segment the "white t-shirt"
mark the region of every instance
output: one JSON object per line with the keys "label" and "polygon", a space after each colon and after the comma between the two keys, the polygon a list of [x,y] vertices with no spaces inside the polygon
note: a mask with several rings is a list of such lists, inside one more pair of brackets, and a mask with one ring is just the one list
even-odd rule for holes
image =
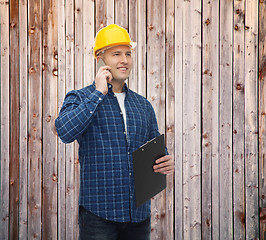
{"label": "white t-shirt", "polygon": [[125,130],[127,133],[127,129],[126,114],[124,102],[125,100],[125,92],[121,92],[123,93],[115,93],[116,96],[121,110],[122,112],[125,126]]}

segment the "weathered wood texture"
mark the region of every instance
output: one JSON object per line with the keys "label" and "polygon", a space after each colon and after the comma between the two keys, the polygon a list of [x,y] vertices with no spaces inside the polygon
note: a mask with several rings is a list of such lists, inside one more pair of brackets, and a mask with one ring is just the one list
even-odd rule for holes
{"label": "weathered wood texture", "polygon": [[10,155],[10,109],[9,105],[10,101],[10,86],[9,82],[10,76],[7,70],[10,66],[9,59],[9,51],[10,53],[9,40],[10,36],[9,31],[9,1],[0,1],[1,13],[1,49],[1,107],[1,141],[0,139],[1,147],[0,145],[1,153],[1,192],[0,207],[1,205],[0,214],[0,234],[4,239],[8,239],[9,235],[9,214],[9,186],[10,182],[9,177]]}
{"label": "weathered wood texture", "polygon": [[19,203],[17,200],[19,197],[19,50],[19,25],[18,27],[19,15],[18,7],[19,5],[18,0],[10,0],[10,42],[13,42],[10,46],[10,129],[13,129],[10,133],[10,150],[9,179],[10,183],[9,196],[10,207],[9,211],[10,223],[9,222],[10,230],[10,239],[18,239],[18,215]]}
{"label": "weathered wood texture", "polygon": [[128,82],[129,87],[147,98],[153,105],[157,115],[160,132],[165,133],[168,150],[175,158],[175,176],[167,178],[167,189],[153,199],[151,212],[152,222],[151,239],[266,239],[266,167],[265,163],[266,149],[265,115],[266,109],[266,59],[265,36],[266,0],[162,0],[70,0],[66,1],[0,0],[1,89],[0,130],[1,167],[0,232],[1,239],[78,239],[78,220],[79,168],[77,143],[64,145],[56,134],[54,123],[67,92],[91,84],[95,74],[95,63],[92,53],[95,33],[109,23],[116,23],[126,28],[137,45],[133,53],[134,64]]}
{"label": "weathered wood texture", "polygon": [[[165,112],[165,64],[160,64],[163,62],[165,63],[165,1],[155,0],[148,0],[147,3],[147,84],[147,98],[152,104],[156,113],[159,126],[159,131],[164,134],[165,130],[165,114],[160,114]],[[155,197],[151,204],[153,210],[151,214],[152,223],[151,226],[151,235],[152,239],[162,239],[167,236],[164,232],[165,218],[165,202],[166,204],[165,192],[162,192]]]}
{"label": "weathered wood texture", "polygon": [[266,240],[266,1],[259,1],[259,63],[258,61],[259,67],[259,84],[258,88],[259,94],[259,99],[258,101],[259,105],[259,115],[258,113],[259,119],[259,195],[260,217],[260,239]]}
{"label": "weathered wood texture", "polygon": [[58,235],[57,214],[58,214],[57,201],[58,192],[57,185],[58,178],[57,143],[57,134],[54,125],[54,121],[57,116],[57,95],[58,91],[57,88],[58,70],[57,66],[58,54],[58,36],[57,12],[58,8],[55,1],[44,1],[42,7],[43,11],[43,15],[42,19],[43,23],[42,30],[43,28],[43,55],[42,59],[43,69],[42,68],[43,76],[43,118],[42,122],[43,132],[43,139],[42,160],[43,164],[42,197],[42,238],[47,239],[51,238],[56,239]]}
{"label": "weathered wood texture", "polygon": [[19,48],[20,60],[19,58],[20,68],[19,80],[20,92],[19,94],[20,98],[20,131],[19,164],[19,226],[19,239],[28,239],[27,224],[28,213],[27,211],[28,197],[28,193],[27,189],[28,181],[27,166],[28,168],[28,154],[27,156],[28,148],[28,123],[27,125],[28,117],[28,77],[27,46],[28,48],[27,41],[28,34],[27,27],[27,1],[19,1]]}
{"label": "weathered wood texture", "polygon": [[42,9],[41,2],[32,0],[28,1],[28,81],[28,154],[28,238],[42,239],[42,226],[41,222],[42,208],[42,166],[43,154],[42,156],[43,139],[42,122],[43,112],[42,104],[43,106],[42,71],[43,67],[42,60],[42,39],[43,35],[42,30]]}
{"label": "weathered wood texture", "polygon": [[219,143],[218,139],[219,129],[218,125],[219,111],[219,44],[218,46],[219,38],[219,2],[215,1],[203,0],[202,37],[202,94],[202,120],[202,204],[202,239],[218,239],[219,233],[219,157],[218,153]]}
{"label": "weathered wood texture", "polygon": [[240,1],[234,0],[234,38],[233,47],[234,53],[233,57],[234,61],[233,68],[233,134],[233,178],[234,216],[233,220],[234,224],[234,237],[238,239],[245,239],[245,226],[244,222],[245,208],[245,163],[244,159],[245,151],[245,140],[244,136],[245,132],[245,106],[243,103],[245,100],[244,88],[245,82],[245,35],[245,16],[244,12],[245,8],[244,1]]}

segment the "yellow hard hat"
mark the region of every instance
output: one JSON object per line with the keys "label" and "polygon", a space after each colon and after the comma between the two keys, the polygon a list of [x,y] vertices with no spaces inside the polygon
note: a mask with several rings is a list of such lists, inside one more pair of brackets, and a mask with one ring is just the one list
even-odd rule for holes
{"label": "yellow hard hat", "polygon": [[127,31],[123,28],[115,24],[111,24],[99,30],[97,34],[96,34],[94,46],[93,50],[93,54],[96,59],[97,55],[97,51],[98,53],[100,49],[106,49],[106,48],[118,45],[128,45],[133,49],[136,45],[136,43],[131,41],[130,37]]}

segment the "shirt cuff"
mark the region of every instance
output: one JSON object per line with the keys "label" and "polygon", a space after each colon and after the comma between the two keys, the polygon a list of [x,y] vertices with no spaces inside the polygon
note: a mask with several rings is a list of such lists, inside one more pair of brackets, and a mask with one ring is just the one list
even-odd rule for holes
{"label": "shirt cuff", "polygon": [[85,103],[93,102],[98,103],[99,103],[104,99],[105,95],[101,92],[97,90],[94,90],[90,95],[85,101]]}

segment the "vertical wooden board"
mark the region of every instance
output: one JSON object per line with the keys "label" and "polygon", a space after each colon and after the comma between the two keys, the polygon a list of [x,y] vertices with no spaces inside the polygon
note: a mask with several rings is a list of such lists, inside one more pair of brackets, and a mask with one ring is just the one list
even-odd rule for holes
{"label": "vertical wooden board", "polygon": [[195,1],[185,1],[183,7],[183,59],[183,138],[183,187],[184,221],[184,239],[200,239],[201,233],[201,174],[200,170],[201,164],[201,157],[200,146],[201,142],[200,133],[201,128],[200,119],[201,112],[200,111],[201,75],[201,6],[199,2]]}
{"label": "vertical wooden board", "polygon": [[202,108],[202,239],[219,239],[219,179],[218,156],[219,155],[218,148],[218,133],[219,101],[218,97],[219,85],[219,10],[219,2],[215,1],[203,0],[202,25],[202,50]]}
{"label": "vertical wooden board", "polygon": [[[148,100],[152,103],[156,114],[160,132],[163,133],[165,132],[165,1],[160,1],[158,0],[154,1],[148,0],[147,3],[147,71],[147,96]],[[152,200],[151,207],[152,228],[151,237],[153,239],[163,239],[164,235],[164,231],[165,218],[161,217],[165,215],[165,190],[162,193],[158,195]]]}
{"label": "vertical wooden board", "polygon": [[244,35],[245,31],[245,1],[240,1],[234,0],[234,20],[233,28],[234,26],[233,49],[233,118],[233,181],[233,207],[234,211],[233,216],[234,230],[233,234],[235,239],[244,239],[245,237],[245,164],[245,121],[244,123],[245,115],[245,109],[244,105],[245,97],[245,45],[245,37]]}
{"label": "vertical wooden board", "polygon": [[75,55],[74,53],[75,59],[75,64],[74,62],[75,68],[75,89],[79,89],[83,87],[83,60],[82,56],[83,52],[83,27],[82,23],[83,15],[83,11],[82,0],[75,0],[75,20],[74,18],[75,25],[74,30],[75,28],[75,35],[74,39],[75,45]]}
{"label": "vertical wooden board", "polygon": [[[71,239],[75,239],[76,229],[75,222],[76,215],[74,214],[76,210],[75,201],[75,179],[74,156],[74,143],[66,144],[65,162],[66,160],[66,171],[65,175],[66,183],[66,191],[65,195],[66,199],[66,233],[67,238]],[[75,48],[74,44],[75,42],[74,37],[75,39],[74,24],[74,0],[70,0],[65,3],[66,5],[66,20],[65,24],[66,28],[65,33],[66,31],[66,53],[65,58],[66,70],[65,74],[66,74],[65,82],[66,86],[65,90],[68,92],[74,89],[74,79],[75,75],[74,70],[74,54]]]}
{"label": "vertical wooden board", "polygon": [[245,37],[245,75],[246,79],[245,88],[245,169],[246,191],[246,239],[259,239],[259,210],[258,201],[259,197],[258,192],[258,126],[258,75],[258,51],[257,53],[258,46],[258,1],[250,0],[246,0],[245,22],[246,26]]}
{"label": "vertical wooden board", "polygon": [[146,28],[147,30],[146,21],[146,10],[147,6],[146,5],[146,1],[137,1],[137,24],[137,29],[138,33],[137,34],[137,39],[133,39],[133,41],[137,41],[137,49],[135,50],[137,55],[137,76],[138,88],[135,87],[135,90],[140,94],[146,97],[147,89],[146,84],[146,51],[147,53],[146,46],[146,39],[147,41],[146,35],[147,37]]}
{"label": "vertical wooden board", "polygon": [[[115,24],[116,24],[124,28],[128,31],[128,0],[115,0],[114,3],[114,14]],[[126,81],[127,84],[129,84],[128,79]],[[133,55],[133,59],[134,61],[134,57]]]}
{"label": "vertical wooden board", "polygon": [[54,123],[57,113],[57,78],[58,74],[57,63],[58,54],[57,49],[57,6],[55,1],[44,1],[42,6],[43,12],[43,24],[42,28],[43,32],[43,87],[43,179],[42,198],[43,202],[42,207],[42,238],[45,239],[51,238],[56,239],[58,235],[57,233],[58,229],[57,224],[57,201],[58,203],[57,194],[57,182],[58,178],[57,169],[57,138]]}
{"label": "vertical wooden board", "polygon": [[27,119],[28,115],[28,74],[27,41],[27,33],[28,35],[27,26],[27,1],[23,0],[19,2],[19,51],[20,59],[19,57],[20,73],[19,79],[20,95],[20,132],[20,136],[19,143],[20,141],[19,156],[19,218],[19,239],[28,239],[27,232],[27,187],[28,183],[27,178],[27,171],[28,133],[28,123]]}
{"label": "vertical wooden board", "polygon": [[[95,8],[96,15],[95,20],[95,25],[96,33],[102,28],[106,26],[107,26],[107,6],[109,6],[111,6],[109,5],[106,3],[110,1],[104,0],[97,0],[95,6],[96,10]],[[111,0],[112,2],[113,4],[113,1]],[[114,6],[115,5],[111,5],[112,6]]]}
{"label": "vertical wooden board", "polygon": [[88,0],[84,0],[83,3],[83,9],[85,14],[83,14],[83,45],[82,49],[84,49],[83,60],[83,64],[84,68],[83,73],[83,83],[84,87],[87,86],[93,82],[95,74],[94,71],[94,63],[95,63],[93,54],[94,36],[95,36],[94,29],[94,9],[95,3],[92,1]]}
{"label": "vertical wooden board", "polygon": [[9,225],[9,235],[10,239],[18,239],[18,214],[19,182],[19,21],[18,0],[10,0],[10,42],[13,44],[10,44],[10,109],[10,152],[9,173],[10,171],[9,179],[10,183],[9,194],[10,207],[9,212],[9,216],[10,220]]}
{"label": "vertical wooden board", "polygon": [[29,82],[28,101],[29,111],[28,118],[29,124],[28,131],[29,129],[28,156],[28,237],[30,238],[41,239],[41,209],[42,165],[42,31],[42,20],[41,16],[42,14],[41,3],[33,0],[28,0],[28,28],[29,32],[28,39],[29,43],[28,47],[29,67]]}
{"label": "vertical wooden board", "polygon": [[114,19],[115,15],[114,10],[114,3],[115,5],[114,1],[116,0],[108,0],[106,3],[107,18],[106,22],[107,20],[107,25],[112,24],[114,23]]}
{"label": "vertical wooden board", "polygon": [[[129,3],[129,14],[128,12],[129,17],[129,21],[128,26],[130,37],[132,41],[137,42],[138,32],[138,4],[136,0],[130,0]],[[133,63],[131,72],[129,77],[128,84],[131,90],[135,91],[136,93],[138,90],[138,68],[137,70],[138,64],[138,48],[136,47],[132,52],[132,61]],[[145,28],[141,29],[145,31]]]}
{"label": "vertical wooden board", "polygon": [[128,30],[128,0],[117,0],[113,3],[115,3],[115,24],[116,24]]}
{"label": "vertical wooden board", "polygon": [[[75,55],[75,60],[74,64],[75,68],[75,74],[74,79],[75,85],[75,89],[81,89],[83,86],[83,31],[83,26],[82,22],[83,16],[83,9],[82,4],[83,0],[75,0],[75,20],[74,18],[75,26],[75,42]],[[78,207],[79,187],[80,186],[79,179],[80,172],[79,169],[79,164],[78,149],[79,147],[77,142],[75,140],[74,146],[75,150],[74,161],[74,196],[75,194],[74,201],[74,238],[78,239]]]}
{"label": "vertical wooden board", "polygon": [[260,223],[260,239],[265,240],[266,238],[266,126],[266,92],[266,37],[266,1],[259,1],[259,59],[258,57],[259,65],[259,124],[259,189]]}
{"label": "vertical wooden board", "polygon": [[[65,31],[66,27],[65,17],[65,8],[66,8],[64,0],[59,0],[58,3],[58,15],[57,13],[58,18],[57,23],[58,21],[58,85],[57,90],[58,88],[57,99],[58,103],[57,104],[57,116],[63,103],[66,92],[66,35]],[[58,239],[66,239],[66,230],[67,232],[66,225],[66,153],[65,155],[66,148],[65,144],[58,138],[58,149],[57,153],[58,165]]]}
{"label": "vertical wooden board", "polygon": [[175,157],[175,212],[174,210],[175,216],[175,239],[179,240],[183,240],[183,159],[182,155],[183,149],[183,140],[182,142],[183,134],[183,107],[182,103],[183,95],[183,69],[182,65],[183,57],[182,53],[183,47],[183,0],[175,0],[175,55],[175,118],[175,151],[174,149]]}
{"label": "vertical wooden board", "polygon": [[[169,154],[175,157],[175,121],[175,77],[174,72],[175,68],[174,48],[175,50],[174,41],[174,33],[175,29],[174,22],[174,10],[175,12],[174,4],[174,0],[167,0],[165,8],[166,8],[166,16],[165,43],[165,52],[166,56],[165,63],[166,90],[166,145],[168,149]],[[166,214],[166,218],[164,228],[164,239],[170,240],[174,239],[173,232],[173,224],[174,226],[173,213],[174,209],[173,188],[174,181],[173,176],[167,176],[166,202],[165,209]]]}
{"label": "vertical wooden board", "polygon": [[232,50],[233,12],[233,4],[232,0],[225,1],[220,1],[220,94],[220,110],[219,127],[220,131],[219,133],[220,145],[219,143],[220,155],[219,164],[220,170],[220,239],[232,239],[233,235],[232,202],[232,135]]}
{"label": "vertical wooden board", "polygon": [[[129,9],[128,4],[128,0],[115,0],[114,3],[114,14],[115,24],[116,24],[124,28],[128,31],[129,30],[128,25],[128,15],[129,15],[128,11]],[[129,84],[128,79],[125,81],[127,85],[128,84]],[[133,56],[133,62],[134,60],[134,54]]]}
{"label": "vertical wooden board", "polygon": [[[9,153],[10,149],[9,145],[10,137],[10,132],[9,103],[9,91],[10,93],[9,84],[9,71],[1,71],[1,121],[1,140],[0,144],[1,152],[1,197],[0,202],[1,206],[0,217],[0,234],[3,239],[9,239],[9,176]],[[9,69],[9,1],[0,1],[1,25],[1,69]]]}

